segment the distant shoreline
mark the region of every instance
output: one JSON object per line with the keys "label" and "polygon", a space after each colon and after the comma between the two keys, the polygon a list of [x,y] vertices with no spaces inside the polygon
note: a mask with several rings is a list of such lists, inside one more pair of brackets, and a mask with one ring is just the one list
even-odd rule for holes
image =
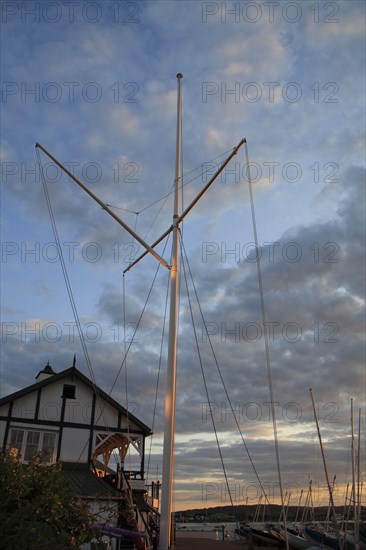
{"label": "distant shoreline", "polygon": [[[250,522],[254,520],[255,513],[257,509],[257,504],[253,505],[244,505],[232,505],[189,509],[182,511],[175,512],[175,521],[178,523],[200,523],[205,522],[209,523],[222,522],[245,521]],[[281,505],[272,504],[266,506],[265,511],[259,514],[260,518],[256,521],[278,521],[282,509]],[[328,506],[315,506],[308,513],[308,521],[311,521],[311,514],[313,514],[316,521],[325,521],[328,511]],[[300,521],[306,507],[290,506],[287,512],[287,521],[295,521],[296,515]],[[361,506],[360,517],[361,521],[366,521],[366,506]],[[342,515],[344,510],[344,505],[335,507],[336,513]]]}

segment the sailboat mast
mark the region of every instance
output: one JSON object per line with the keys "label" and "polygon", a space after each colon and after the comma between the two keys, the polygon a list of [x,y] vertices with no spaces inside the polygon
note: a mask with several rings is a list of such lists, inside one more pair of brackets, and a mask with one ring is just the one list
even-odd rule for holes
{"label": "sailboat mast", "polygon": [[355,542],[356,550],[359,550],[360,544],[360,532],[361,510],[361,494],[360,479],[361,457],[361,442],[360,438],[361,434],[361,408],[359,409],[358,428],[358,442],[357,465],[357,530],[355,524]]}
{"label": "sailboat mast", "polygon": [[316,426],[317,430],[320,447],[323,463],[326,479],[329,495],[329,499],[331,508],[333,513],[333,517],[338,540],[339,548],[341,548],[341,544],[339,531],[336,513],[334,501],[333,496],[333,490],[330,484],[326,462],[325,457],[319,425],[318,419],[317,417],[315,405],[312,393],[311,387],[309,390],[311,398]]}
{"label": "sailboat mast", "polygon": [[181,86],[182,74],[178,72],[177,77],[178,84],[177,107],[176,165],[175,170],[173,226],[172,237],[172,260],[170,274],[170,308],[168,354],[167,385],[165,404],[164,442],[163,457],[162,484],[160,535],[159,550],[168,550],[170,546],[172,506],[172,496],[174,453],[175,415],[177,358],[177,341],[179,285],[178,258],[179,254],[179,228],[178,224],[180,203],[179,198],[179,190],[181,182],[181,115],[182,111]]}

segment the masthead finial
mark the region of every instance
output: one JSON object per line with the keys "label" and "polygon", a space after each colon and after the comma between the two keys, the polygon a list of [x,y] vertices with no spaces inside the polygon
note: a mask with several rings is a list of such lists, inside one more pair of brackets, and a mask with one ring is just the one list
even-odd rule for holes
{"label": "masthead finial", "polygon": [[183,78],[183,74],[181,73],[179,73],[175,76],[177,76],[177,79],[182,79]]}

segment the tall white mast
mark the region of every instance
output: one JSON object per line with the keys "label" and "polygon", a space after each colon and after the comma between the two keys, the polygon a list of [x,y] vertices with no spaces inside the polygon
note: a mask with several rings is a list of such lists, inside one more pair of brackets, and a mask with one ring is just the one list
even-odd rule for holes
{"label": "tall white mast", "polygon": [[170,546],[172,505],[172,494],[174,454],[175,412],[176,390],[177,347],[179,275],[178,268],[179,242],[178,228],[179,210],[179,190],[181,182],[181,114],[182,110],[181,91],[181,82],[183,75],[178,72],[177,77],[178,84],[177,107],[176,165],[175,170],[172,251],[172,260],[170,277],[171,285],[168,354],[167,387],[165,403],[164,445],[163,454],[162,487],[160,533],[159,550],[168,550]]}
{"label": "tall white mast", "polygon": [[[171,285],[167,380],[167,389],[165,403],[165,416],[162,485],[160,535],[159,550],[168,550],[170,546],[171,519],[172,513],[172,495],[174,448],[176,387],[177,351],[178,308],[179,276],[178,270],[179,244],[179,225],[207,191],[237,153],[246,140],[244,137],[220,165],[214,174],[204,187],[180,215],[179,211],[180,207],[179,194],[181,183],[181,127],[182,115],[181,82],[183,75],[178,72],[177,77],[178,86],[177,103],[177,123],[176,156],[173,223],[171,227],[150,246],[122,220],[84,184],[69,170],[39,143],[35,144],[108,213],[144,247],[145,251],[124,270],[124,274],[134,266],[149,252],[165,267],[169,268]],[[172,261],[171,266],[153,249],[172,232]]]}

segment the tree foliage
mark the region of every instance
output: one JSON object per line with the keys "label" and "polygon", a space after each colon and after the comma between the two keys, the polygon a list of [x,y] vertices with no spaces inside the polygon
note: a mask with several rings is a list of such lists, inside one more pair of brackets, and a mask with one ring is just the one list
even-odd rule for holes
{"label": "tree foliage", "polygon": [[0,486],[1,490],[0,509],[0,534],[1,548],[8,550],[18,549],[43,550],[54,548],[76,548],[90,537],[88,526],[93,519],[85,506],[81,505],[77,498],[71,491],[62,475],[60,462],[50,466],[45,465],[41,456],[35,455],[29,464],[25,465],[19,460],[6,453],[0,455]]}

